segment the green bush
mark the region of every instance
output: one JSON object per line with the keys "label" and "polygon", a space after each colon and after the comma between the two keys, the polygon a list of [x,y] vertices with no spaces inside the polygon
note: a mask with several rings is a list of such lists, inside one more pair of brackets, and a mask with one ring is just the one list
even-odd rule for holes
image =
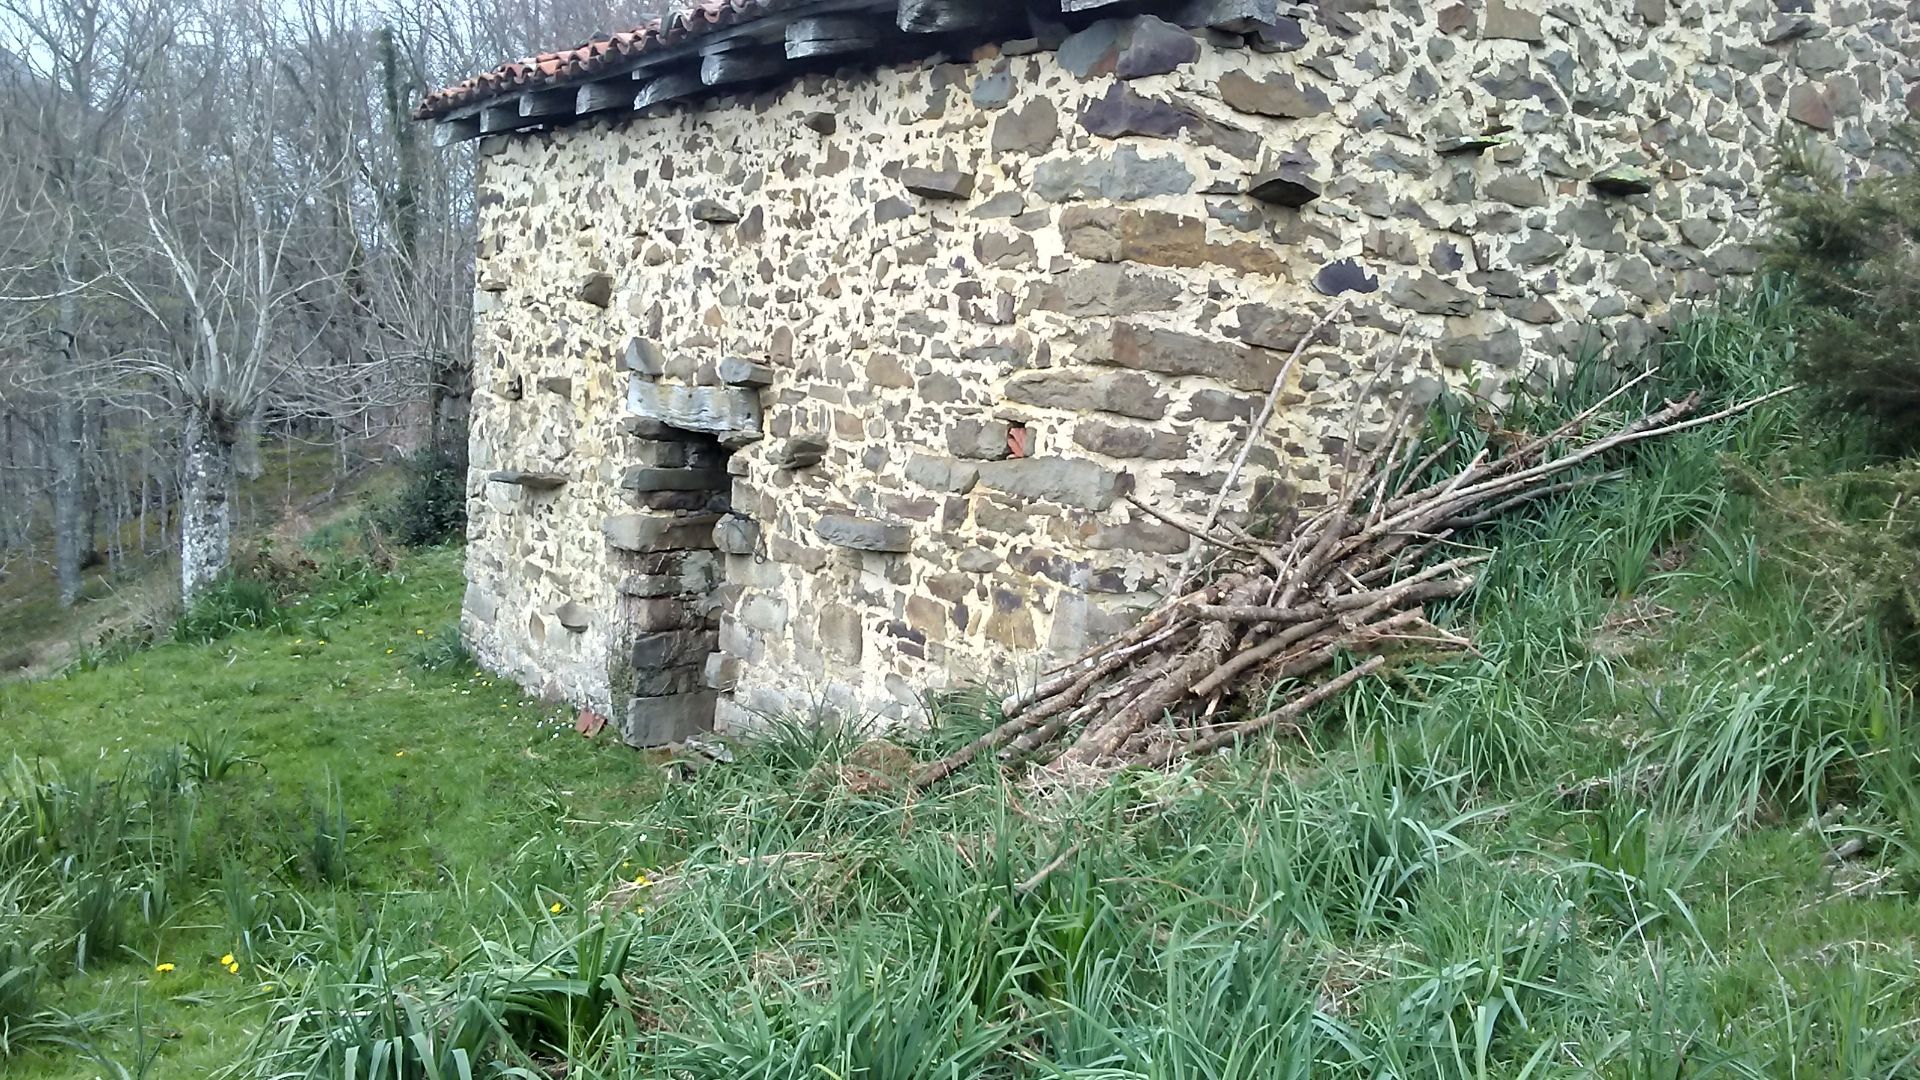
{"label": "green bush", "polygon": [[214,641],[241,630],[285,626],[291,617],[268,582],[236,574],[227,574],[208,586],[188,607],[174,628],[175,640],[185,643],[202,643]]}
{"label": "green bush", "polygon": [[396,542],[409,547],[423,547],[442,543],[462,537],[466,525],[465,474],[456,461],[443,454],[422,453],[406,459],[405,480],[400,490],[375,513],[375,524]]}
{"label": "green bush", "polygon": [[1883,144],[1880,156],[1891,171],[1849,183],[1833,160],[1804,139],[1787,143],[1772,184],[1778,231],[1770,247],[1769,267],[1790,274],[1797,286],[1804,310],[1799,377],[1834,407],[1878,421],[1877,432],[1890,450],[1909,450],[1920,444],[1920,325],[1911,314],[1920,303],[1920,174],[1916,174],[1916,133],[1904,130]]}

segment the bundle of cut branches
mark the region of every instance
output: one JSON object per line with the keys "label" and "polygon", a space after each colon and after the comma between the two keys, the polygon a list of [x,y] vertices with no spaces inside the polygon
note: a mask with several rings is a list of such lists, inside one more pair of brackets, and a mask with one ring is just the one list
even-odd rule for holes
{"label": "bundle of cut branches", "polygon": [[[1365,459],[1348,470],[1339,493],[1321,510],[1276,537],[1262,538],[1217,517],[1192,524],[1133,499],[1133,508],[1192,533],[1207,556],[1188,563],[1205,574],[1183,572],[1165,602],[1126,632],[1040,677],[1036,685],[1003,701],[1001,725],[915,775],[916,787],[929,787],[983,754],[996,753],[1002,763],[1069,768],[1160,767],[1299,726],[1309,711],[1386,668],[1390,655],[1471,648],[1469,640],[1433,625],[1425,605],[1465,595],[1475,585],[1474,570],[1492,557],[1488,549],[1462,544],[1460,534],[1534,501],[1623,475],[1581,468],[1627,446],[1726,420],[1788,390],[1701,415],[1697,392],[1600,435],[1588,432],[1613,403],[1653,374],[1650,370],[1550,432],[1514,436],[1501,453],[1483,449],[1455,470],[1439,464],[1455,454],[1457,439],[1426,450],[1418,426],[1382,441]],[[1257,687],[1264,690],[1257,712],[1238,707]],[[1335,675],[1343,656],[1353,661]]]}

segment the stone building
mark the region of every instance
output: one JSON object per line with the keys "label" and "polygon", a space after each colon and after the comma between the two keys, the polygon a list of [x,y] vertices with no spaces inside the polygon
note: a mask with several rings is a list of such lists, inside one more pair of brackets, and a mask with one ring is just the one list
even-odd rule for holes
{"label": "stone building", "polygon": [[1134,0],[708,0],[664,23],[503,67],[430,96],[419,110],[446,141],[481,139],[466,638],[485,664],[542,692],[608,713],[636,745],[814,704],[910,720],[930,689],[1009,684],[1115,630],[1157,601],[1188,536],[1148,512],[1202,519],[1252,419],[1308,329],[1338,302],[1344,309],[1304,350],[1227,506],[1287,508],[1324,494],[1348,439],[1451,386],[1493,396],[1580,348],[1647,342],[1680,306],[1756,269],[1765,176],[1781,136],[1811,137],[1851,172],[1872,168],[1873,144],[1920,99],[1910,5],[1882,0]]}

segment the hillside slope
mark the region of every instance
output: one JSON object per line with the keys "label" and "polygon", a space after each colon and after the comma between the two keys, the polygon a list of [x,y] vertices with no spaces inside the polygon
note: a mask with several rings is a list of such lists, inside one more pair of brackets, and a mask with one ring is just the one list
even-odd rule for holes
{"label": "hillside slope", "polygon": [[[460,598],[457,551],[427,551],[380,578],[339,573],[274,628],[155,648],[64,678],[0,686],[0,720],[17,754],[0,817],[1,961],[39,974],[33,995],[0,993],[0,1023],[14,1023],[7,1077],[131,1075],[251,1075],[449,1075],[738,1078],[1457,1076],[1911,1076],[1920,1004],[1913,887],[1920,802],[1898,615],[1861,567],[1859,539],[1910,519],[1884,472],[1863,471],[1843,435],[1815,429],[1789,400],[1727,428],[1698,431],[1619,462],[1631,472],[1472,539],[1499,545],[1479,591],[1439,617],[1475,639],[1479,654],[1409,665],[1354,692],[1296,742],[1267,742],[1179,774],[1139,773],[1093,793],[973,766],[933,793],[910,795],[899,777],[992,720],[955,702],[928,733],[875,742],[853,724],[788,719],[731,763],[671,762],[574,735],[569,717],[467,668],[447,632]],[[1669,379],[1738,393],[1774,378],[1786,334],[1768,298],[1690,326],[1668,357]]]}

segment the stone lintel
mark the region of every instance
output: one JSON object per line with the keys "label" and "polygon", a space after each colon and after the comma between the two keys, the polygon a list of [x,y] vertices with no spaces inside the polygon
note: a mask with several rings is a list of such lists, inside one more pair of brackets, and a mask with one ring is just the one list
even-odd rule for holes
{"label": "stone lintel", "polygon": [[758,436],[762,430],[762,408],[758,392],[740,387],[690,386],[658,383],[636,376],[629,382],[628,409],[633,416],[658,421],[671,427],[738,439],[747,435]]}

